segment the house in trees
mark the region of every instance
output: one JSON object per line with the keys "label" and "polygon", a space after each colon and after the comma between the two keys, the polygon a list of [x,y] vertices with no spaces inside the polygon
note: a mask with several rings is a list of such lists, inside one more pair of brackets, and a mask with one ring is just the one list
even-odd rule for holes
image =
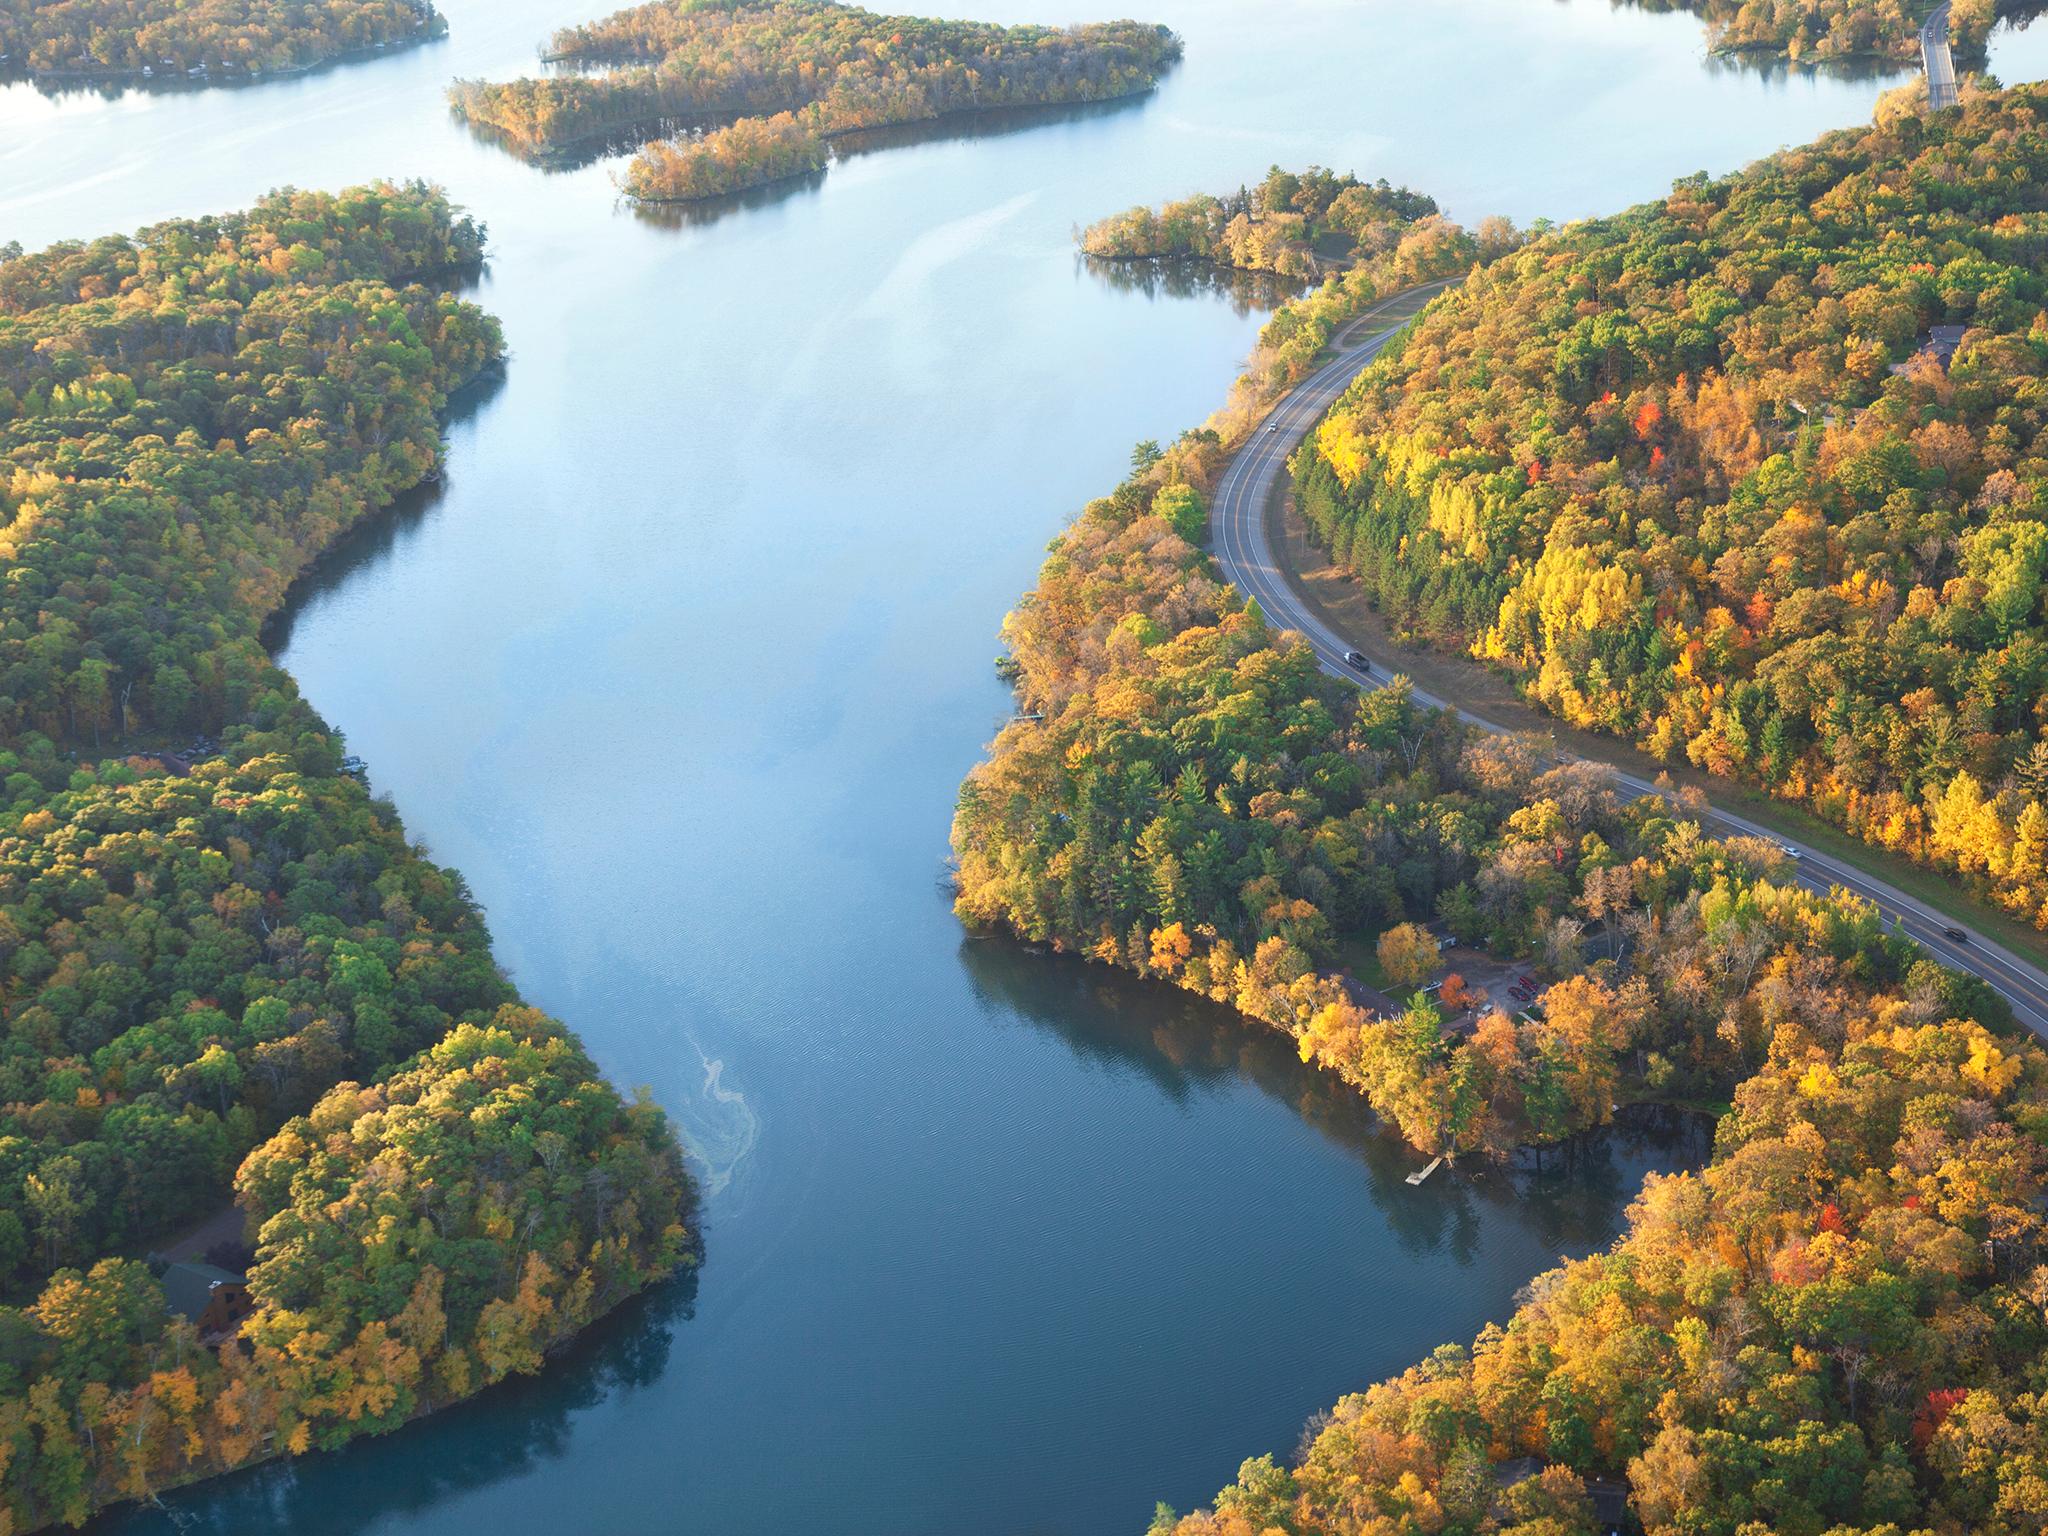
{"label": "house in trees", "polygon": [[[1922,339],[1914,356],[1929,355],[1946,371],[1950,367],[1966,331],[1966,326],[1954,324],[1932,326]],[[1905,374],[1912,365],[1910,360],[1891,365],[1890,371],[1895,374]]]}
{"label": "house in trees", "polygon": [[172,1264],[160,1278],[169,1310],[193,1322],[204,1341],[214,1345],[232,1337],[256,1307],[245,1277],[209,1264],[189,1262]]}

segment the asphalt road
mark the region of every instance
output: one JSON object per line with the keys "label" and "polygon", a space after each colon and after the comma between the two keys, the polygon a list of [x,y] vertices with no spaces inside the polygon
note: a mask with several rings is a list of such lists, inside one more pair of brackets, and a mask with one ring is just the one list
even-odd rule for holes
{"label": "asphalt road", "polygon": [[1928,17],[1920,31],[1919,38],[1929,89],[1930,110],[1937,110],[1958,105],[1959,91],[1949,39],[1950,0],[1943,0]]}
{"label": "asphalt road", "polygon": [[[1225,573],[1278,627],[1297,631],[1309,642],[1325,672],[1364,687],[1382,686],[1400,667],[1399,655],[1378,654],[1370,645],[1341,638],[1314,616],[1291,588],[1271,547],[1265,512],[1286,474],[1285,459],[1364,366],[1392,339],[1421,290],[1411,290],[1367,311],[1340,333],[1332,358],[1276,404],[1234,458],[1220,481],[1211,515],[1212,548]],[[1945,964],[1981,977],[2004,996],[2021,1022],[2048,1039],[2048,972],[1975,935],[1958,944],[1944,932],[1955,925],[1879,879],[1791,843],[1759,825],[1717,808],[1712,814],[1720,829],[1769,839],[1796,851],[1799,883],[1823,895],[1836,886],[1865,897]],[[1422,703],[1451,709],[1479,728],[1499,732],[1506,729],[1446,699],[1416,688],[1413,696]],[[1656,792],[1650,783],[1616,767],[1621,792],[1630,797]],[[1372,675],[1363,677],[1343,660],[1348,649],[1361,651],[1372,663]]]}

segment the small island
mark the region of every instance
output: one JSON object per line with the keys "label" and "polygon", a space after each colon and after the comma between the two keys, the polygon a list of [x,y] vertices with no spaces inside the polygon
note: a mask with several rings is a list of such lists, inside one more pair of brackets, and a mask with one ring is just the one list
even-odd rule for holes
{"label": "small island", "polygon": [[643,145],[622,179],[628,196],[646,203],[684,202],[735,192],[825,169],[831,139],[865,130],[935,121],[954,114],[1107,101],[1147,91],[1180,55],[1180,42],[1168,28],[1121,20],[1058,29],[887,16],[826,0],[665,0],[557,33],[546,54],[559,73],[504,83],[459,80],[450,90],[451,106],[476,129],[526,158],[560,159],[590,146],[631,142]]}
{"label": "small island", "polygon": [[1259,184],[1222,197],[1201,193],[1154,209],[1140,205],[1089,226],[1076,237],[1085,255],[1104,261],[1191,261],[1242,271],[1274,273],[1289,278],[1314,279],[1392,250],[1418,222],[1440,214],[1434,199],[1382,180],[1372,184],[1316,166],[1296,174],[1274,165]]}
{"label": "small island", "polygon": [[307,69],[345,56],[418,43],[446,34],[446,22],[429,0],[67,0],[60,4],[24,4],[16,0],[0,6],[0,76],[24,74],[40,83],[234,79]]}

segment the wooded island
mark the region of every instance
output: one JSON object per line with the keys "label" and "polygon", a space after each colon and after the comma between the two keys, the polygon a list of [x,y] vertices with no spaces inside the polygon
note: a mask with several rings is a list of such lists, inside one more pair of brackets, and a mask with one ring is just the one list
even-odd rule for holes
{"label": "wooded island", "polygon": [[563,69],[547,77],[499,84],[459,80],[449,93],[453,108],[469,122],[519,154],[547,157],[597,142],[632,140],[642,145],[624,176],[626,193],[644,202],[687,202],[823,169],[830,138],[860,130],[931,121],[956,113],[1103,101],[1147,91],[1180,55],[1180,41],[1166,28],[1122,21],[1055,29],[881,15],[830,0],[661,0],[555,34],[546,56]]}

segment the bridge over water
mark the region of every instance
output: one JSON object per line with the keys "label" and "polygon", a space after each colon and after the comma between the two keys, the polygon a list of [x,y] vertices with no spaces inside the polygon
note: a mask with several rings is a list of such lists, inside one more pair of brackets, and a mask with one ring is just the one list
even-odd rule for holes
{"label": "bridge over water", "polygon": [[1920,29],[1920,43],[1929,92],[1929,110],[1938,110],[1957,105],[1959,100],[1957,79],[1949,38],[1950,0],[1941,0]]}

